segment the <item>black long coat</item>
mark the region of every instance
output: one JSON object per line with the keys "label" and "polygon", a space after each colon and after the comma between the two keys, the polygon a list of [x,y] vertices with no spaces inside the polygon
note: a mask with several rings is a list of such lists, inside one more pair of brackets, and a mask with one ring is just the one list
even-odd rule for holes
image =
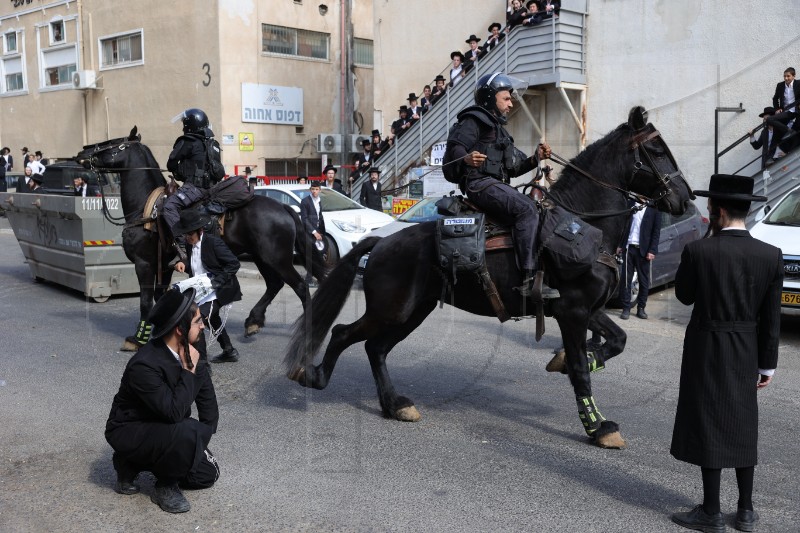
{"label": "black long coat", "polygon": [[782,254],[780,249],[753,238],[746,230],[724,230],[718,236],[689,243],[684,249],[675,282],[675,295],[685,305],[695,304],[685,333],[678,403],[670,453],[677,459],[706,468],[748,467],[757,464],[758,413],[756,390],[759,369],[773,369],[777,366],[780,325],[780,302],[783,274]]}
{"label": "black long coat", "polygon": [[[240,262],[228,247],[221,239],[204,232],[201,243],[201,260],[205,269],[212,273],[212,286],[215,290],[218,304],[222,306],[242,299],[242,295],[236,274],[240,267]],[[191,247],[187,242],[186,247],[186,254],[189,259],[185,267],[189,276],[193,276],[191,265]]]}
{"label": "black long coat", "polygon": [[[115,451],[143,470],[151,471],[156,477],[181,479],[200,462],[212,435],[216,432],[219,416],[215,392],[206,361],[199,360],[195,374],[184,369],[161,339],[154,339],[141,348],[128,362],[122,377],[118,393],[114,397],[105,432],[106,439]],[[199,420],[191,418],[192,403],[196,404]]]}
{"label": "black long coat", "polygon": [[381,192],[381,186],[380,182],[377,182],[377,189],[373,186],[372,181],[368,180],[364,183],[363,183],[359,199],[359,203],[363,206],[378,211],[382,211]]}
{"label": "black long coat", "polygon": [[310,195],[303,198],[300,205],[300,214],[305,230],[309,233],[316,231],[325,236],[325,226],[324,217],[321,204],[320,205],[320,211],[318,215],[311,196]]}

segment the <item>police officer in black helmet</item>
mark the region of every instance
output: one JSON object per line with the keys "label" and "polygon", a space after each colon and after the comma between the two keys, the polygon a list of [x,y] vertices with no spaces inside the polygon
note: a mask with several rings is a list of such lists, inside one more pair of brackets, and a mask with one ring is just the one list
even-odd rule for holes
{"label": "police officer in black helmet", "polygon": [[491,217],[501,222],[511,224],[518,264],[524,273],[523,284],[517,288],[523,296],[532,296],[536,299],[558,297],[558,292],[544,285],[539,285],[542,276],[536,276],[535,246],[539,217],[535,201],[509,185],[510,178],[516,177],[535,169],[541,159],[549,156],[549,145],[539,145],[536,155],[529,157],[514,147],[514,141],[503,126],[513,105],[511,99],[515,84],[519,87],[520,83],[502,73],[490,73],[482,76],[478,81],[474,96],[476,105],[466,108],[457,115],[458,123],[450,130],[444,161],[444,171],[459,176],[459,186],[469,199]]}
{"label": "police officer in black helmet", "polygon": [[214,137],[206,113],[200,109],[190,108],[173,118],[172,122],[183,121],[183,134],[176,141],[167,163],[167,168],[183,184],[176,193],[168,198],[163,207],[163,215],[170,228],[174,227],[180,216],[180,210],[206,198],[208,194],[208,189],[221,180],[224,175],[224,168],[221,162],[221,149]]}

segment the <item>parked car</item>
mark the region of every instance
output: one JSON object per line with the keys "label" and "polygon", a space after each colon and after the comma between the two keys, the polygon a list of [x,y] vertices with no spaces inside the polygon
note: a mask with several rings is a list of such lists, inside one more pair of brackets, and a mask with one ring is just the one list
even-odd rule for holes
{"label": "parked car", "polygon": [[[328,264],[335,264],[341,256],[350,251],[360,238],[374,230],[395,221],[392,217],[384,213],[366,208],[342,194],[327,188],[322,188],[320,192],[321,205],[325,222],[326,233],[325,237],[328,250]],[[296,212],[300,213],[300,202],[306,196],[311,195],[307,185],[289,184],[279,185],[256,186],[254,190],[256,195],[267,196],[292,207]]]}
{"label": "parked car", "polygon": [[[703,237],[708,227],[709,222],[707,218],[701,215],[693,202],[683,215],[675,216],[665,213],[658,213],[661,217],[661,228],[658,252],[653,262],[653,267],[651,288],[659,287],[674,281],[683,248],[688,243]],[[417,223],[434,220],[440,217],[437,212],[435,202],[441,197],[427,197],[399,216],[396,221],[381,228],[370,234],[370,236],[387,236]],[[363,272],[368,260],[368,253],[359,261],[359,271]],[[633,298],[638,291],[638,284],[635,278],[632,286]],[[620,303],[614,299],[611,305]]]}
{"label": "parked car", "polygon": [[789,192],[776,202],[767,203],[756,217],[759,221],[749,230],[753,237],[778,247],[783,251],[784,277],[781,301],[781,310],[783,314],[800,316],[800,185]]}

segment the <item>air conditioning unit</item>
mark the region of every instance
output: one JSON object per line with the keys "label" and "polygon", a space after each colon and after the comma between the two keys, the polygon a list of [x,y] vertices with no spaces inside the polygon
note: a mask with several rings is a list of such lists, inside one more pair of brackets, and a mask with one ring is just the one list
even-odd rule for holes
{"label": "air conditioning unit", "polygon": [[362,144],[363,140],[371,140],[370,136],[362,135],[355,134],[350,136],[350,153],[359,153],[363,152],[363,148]]}
{"label": "air conditioning unit", "polygon": [[333,133],[324,133],[318,134],[317,145],[317,152],[322,153],[337,153],[342,151],[342,135]]}
{"label": "air conditioning unit", "polygon": [[96,72],[92,70],[83,70],[74,72],[72,78],[73,88],[78,89],[87,89],[96,88]]}

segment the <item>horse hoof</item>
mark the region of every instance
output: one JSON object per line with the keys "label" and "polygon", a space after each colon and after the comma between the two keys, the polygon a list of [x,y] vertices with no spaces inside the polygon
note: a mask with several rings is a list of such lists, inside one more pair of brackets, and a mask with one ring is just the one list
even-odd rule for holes
{"label": "horse hoof", "polygon": [[253,324],[247,326],[245,332],[245,336],[248,337],[252,336],[258,333],[260,329],[261,328],[257,325]]}
{"label": "horse hoof", "polygon": [[600,447],[606,449],[622,449],[626,447],[626,441],[622,438],[620,433],[618,431],[599,436],[596,439],[596,444]]}
{"label": "horse hoof", "polygon": [[287,377],[291,380],[299,383],[303,383],[301,381],[304,377],[305,373],[305,369],[303,367],[299,367],[287,373]]}
{"label": "horse hoof", "polygon": [[556,352],[554,356],[551,360],[546,366],[546,372],[559,372],[563,374],[567,374],[566,359],[565,350],[562,348]]}
{"label": "horse hoof", "polygon": [[421,415],[414,405],[410,406],[399,409],[395,412],[395,417],[397,421],[415,422],[421,420]]}
{"label": "horse hoof", "polygon": [[130,340],[126,339],[120,349],[120,351],[127,352],[137,352],[138,350],[141,346],[137,343]]}

